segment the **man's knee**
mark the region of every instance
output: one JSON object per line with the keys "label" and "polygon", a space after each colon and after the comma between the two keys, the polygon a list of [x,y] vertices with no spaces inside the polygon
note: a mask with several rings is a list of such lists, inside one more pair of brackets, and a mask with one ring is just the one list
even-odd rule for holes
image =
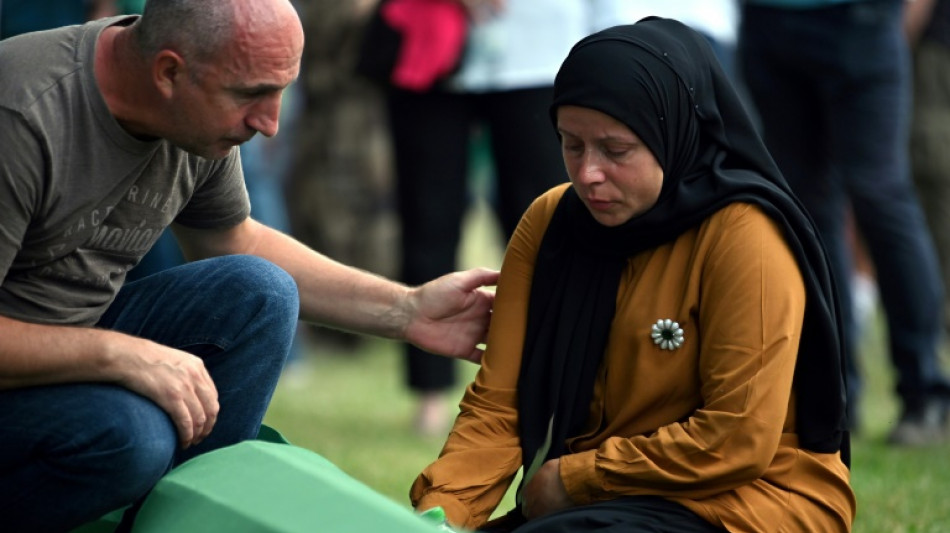
{"label": "man's knee", "polygon": [[238,255],[221,258],[226,264],[219,270],[218,291],[229,300],[246,309],[249,303],[252,309],[265,310],[276,318],[296,322],[299,312],[299,295],[295,280],[285,271],[271,262],[255,256]]}

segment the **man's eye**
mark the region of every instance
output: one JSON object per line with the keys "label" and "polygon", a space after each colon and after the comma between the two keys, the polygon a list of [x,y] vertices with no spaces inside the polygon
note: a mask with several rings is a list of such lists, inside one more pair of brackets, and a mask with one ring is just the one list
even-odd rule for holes
{"label": "man's eye", "polygon": [[247,100],[252,100],[261,98],[267,96],[271,91],[264,89],[249,89],[245,90],[240,90],[235,93],[241,98]]}

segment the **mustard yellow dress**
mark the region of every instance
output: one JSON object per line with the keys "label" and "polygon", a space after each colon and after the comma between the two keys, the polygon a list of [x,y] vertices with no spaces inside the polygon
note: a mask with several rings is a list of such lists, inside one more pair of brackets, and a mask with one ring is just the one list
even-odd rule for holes
{"label": "mustard yellow dress", "polygon": [[[799,447],[795,431],[795,393],[792,384],[806,295],[799,269],[776,224],[753,205],[732,203],[671,242],[631,257],[622,275],[611,332],[595,385],[587,429],[568,443],[570,454],[560,457],[560,475],[570,496],[577,505],[629,495],[656,495],[681,503],[708,521],[735,532],[849,532],[857,506],[840,453],[820,454]],[[518,432],[517,386],[534,262],[542,238],[566,184],[540,197],[526,212],[505,253],[483,365],[462,400],[460,414],[439,458],[422,472],[411,488],[411,501],[418,510],[442,505],[451,523],[471,530],[483,525],[493,513],[522,464]],[[651,338],[651,327],[661,318],[676,321],[684,330],[682,346],[663,350]]]}

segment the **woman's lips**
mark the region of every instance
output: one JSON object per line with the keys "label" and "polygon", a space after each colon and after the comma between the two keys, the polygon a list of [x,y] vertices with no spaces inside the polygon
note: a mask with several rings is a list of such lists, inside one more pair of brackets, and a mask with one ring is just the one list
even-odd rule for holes
{"label": "woman's lips", "polygon": [[610,208],[613,202],[606,200],[600,199],[588,198],[587,201],[588,205],[593,209],[600,210],[606,210]]}

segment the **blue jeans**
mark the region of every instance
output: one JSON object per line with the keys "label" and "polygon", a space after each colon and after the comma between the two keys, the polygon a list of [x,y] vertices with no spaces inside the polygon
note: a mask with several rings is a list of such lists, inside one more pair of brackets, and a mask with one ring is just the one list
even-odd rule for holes
{"label": "blue jeans", "polygon": [[80,383],[33,387],[0,392],[0,514],[6,531],[65,531],[142,498],[170,468],[198,454],[255,437],[257,433],[290,348],[298,316],[299,301],[295,283],[287,273],[268,262],[252,256],[230,256],[185,264],[126,285],[96,326],[153,340],[201,356],[218,389],[220,412],[212,433],[199,445],[179,450],[176,430],[167,414],[152,401],[118,386],[102,383]]}
{"label": "blue jeans", "polygon": [[945,393],[948,384],[938,365],[937,351],[941,328],[942,287],[934,247],[909,173],[908,138],[910,99],[909,55],[901,27],[901,0],[865,0],[823,8],[798,10],[744,5],[740,35],[740,61],[745,82],[761,118],[765,142],[780,168],[816,222],[831,259],[847,331],[850,400],[853,408],[861,382],[854,360],[856,330],[849,283],[852,265],[846,232],[846,217],[849,207],[875,267],[882,304],[887,316],[891,359],[897,373],[897,390],[906,410],[917,410],[930,397]]}

